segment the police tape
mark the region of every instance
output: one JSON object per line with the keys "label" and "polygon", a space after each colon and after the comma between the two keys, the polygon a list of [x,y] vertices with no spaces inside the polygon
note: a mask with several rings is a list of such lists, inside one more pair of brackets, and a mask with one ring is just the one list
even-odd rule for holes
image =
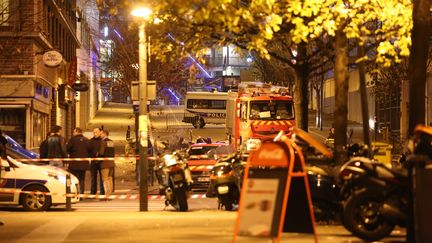
{"label": "police tape", "polygon": [[[84,161],[88,162],[95,161],[110,161],[127,160],[134,159],[136,160],[140,158],[139,156],[127,156],[123,157],[117,157],[97,158],[47,158],[27,159],[14,159],[20,162],[52,162],[56,161],[71,162],[80,162]],[[157,158],[153,156],[150,156],[146,158],[149,160],[154,160]]]}
{"label": "police tape", "polygon": [[[141,198],[139,194],[114,195],[106,196],[108,195],[86,194],[82,194],[66,193],[66,194],[46,192],[36,191],[26,191],[14,189],[1,189],[0,187],[0,194],[12,194],[16,193],[25,194],[38,195],[51,196],[55,196],[60,195],[66,197],[76,198],[89,199],[130,199],[132,200]],[[155,200],[160,199],[165,199],[165,195],[148,195],[147,198]],[[205,194],[192,194],[191,193],[190,198],[195,199],[207,198]]]}
{"label": "police tape", "polygon": [[[22,162],[35,162],[33,163],[42,162],[64,162],[68,163],[79,162],[86,161],[84,162],[99,161],[115,161],[126,160],[135,159],[135,160],[139,159],[139,156],[133,157],[121,157],[99,158],[49,158],[27,159],[16,159],[17,161]],[[188,166],[191,171],[211,171],[213,167],[212,165],[190,165]],[[148,160],[154,160],[158,157],[150,156],[152,157],[147,157]]]}

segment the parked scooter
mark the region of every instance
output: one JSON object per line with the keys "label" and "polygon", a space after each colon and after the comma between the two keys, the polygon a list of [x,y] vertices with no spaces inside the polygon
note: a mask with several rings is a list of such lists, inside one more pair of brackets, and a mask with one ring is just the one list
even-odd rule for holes
{"label": "parked scooter", "polygon": [[[409,183],[407,169],[403,168],[395,170],[374,161],[363,160],[348,163],[341,168],[341,174],[346,180],[345,185],[351,188],[358,186],[345,202],[343,210],[343,223],[346,228],[359,238],[369,241],[375,241],[390,235],[396,225],[405,227],[408,219],[408,199]],[[432,160],[432,128],[421,126],[416,129],[416,134],[414,138],[410,143],[409,149],[413,156],[422,156],[428,160]]]}
{"label": "parked scooter", "polygon": [[215,194],[218,198],[218,204],[219,202],[218,210],[222,206],[225,210],[230,211],[234,210],[238,205],[240,198],[241,186],[242,186],[244,171],[247,159],[238,152],[230,155],[226,157],[219,159],[212,169],[210,173],[210,182],[209,189],[207,195]]}
{"label": "parked scooter", "polygon": [[[341,220],[342,205],[343,201],[349,196],[348,186],[346,193],[341,194],[341,186],[344,185],[340,183],[339,175],[341,166],[337,166],[333,160],[333,157],[329,158],[322,156],[317,156],[312,152],[309,154],[306,147],[306,155],[308,179],[313,203],[315,216],[317,221],[330,222],[337,222]],[[349,161],[356,161],[359,159],[368,159],[365,157],[355,157],[358,156],[365,156],[364,148],[358,144],[349,144],[347,147],[347,153],[350,159]]]}
{"label": "parked scooter", "polygon": [[393,170],[378,162],[364,159],[345,164],[341,170],[341,176],[349,177],[345,183],[344,188],[348,184],[352,188],[350,195],[344,204],[343,211],[343,225],[356,236],[367,241],[375,241],[390,235],[396,224],[397,225],[404,227],[407,219],[408,203],[408,177],[405,169],[399,171]]}
{"label": "parked scooter", "polygon": [[176,210],[183,211],[188,211],[188,204],[187,200],[189,196],[190,190],[190,186],[192,182],[191,173],[187,165],[187,160],[178,152],[164,154],[160,157],[158,165],[156,167],[156,173],[160,187],[160,194],[166,196],[165,206],[172,205]]}

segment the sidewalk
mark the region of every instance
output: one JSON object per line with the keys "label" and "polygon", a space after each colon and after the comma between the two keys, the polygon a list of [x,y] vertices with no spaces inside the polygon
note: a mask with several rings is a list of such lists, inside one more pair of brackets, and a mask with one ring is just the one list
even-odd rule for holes
{"label": "sidewalk", "polygon": [[[24,213],[6,212],[2,214],[2,220],[6,221],[5,226],[0,227],[0,241],[15,242],[158,242],[170,242],[174,243],[191,242],[212,242],[217,243],[232,242],[237,213],[217,210],[198,210],[186,212],[177,212],[171,211],[139,212],[89,212],[85,211],[65,212],[56,211],[44,213],[37,212],[33,213],[23,212]],[[331,243],[362,242],[361,240],[353,236],[341,226],[326,226],[318,225],[316,229],[319,242]],[[314,242],[313,235],[297,233],[282,233],[281,242],[294,242],[299,243]],[[385,238],[380,242],[405,242],[404,230],[396,229],[390,237]],[[270,238],[254,237],[238,237],[237,242],[245,243],[256,242],[262,243],[272,242]]]}
{"label": "sidewalk", "polygon": [[[310,133],[312,134],[321,141],[324,142],[326,138],[327,139],[329,132],[330,129],[333,123],[333,116],[329,114],[324,114],[323,117],[323,127],[321,131],[320,128],[316,127],[316,111],[314,111],[310,110],[308,114],[308,128]],[[351,121],[348,121],[347,132],[351,129],[353,130],[352,142],[363,143],[364,139],[363,138],[363,125],[360,123],[355,122]],[[369,137],[373,138],[372,136]]]}
{"label": "sidewalk", "polygon": [[[135,163],[134,159],[133,162],[116,162],[116,167],[114,173],[115,173],[114,190],[113,195],[139,194],[139,186],[136,180]],[[148,186],[148,193],[152,195],[159,195],[159,188],[155,177],[153,184],[149,181]],[[89,169],[86,173],[85,189],[85,193],[90,193],[91,177]],[[98,187],[99,185],[99,178],[98,180]],[[99,187],[97,188],[98,192],[99,192]]]}

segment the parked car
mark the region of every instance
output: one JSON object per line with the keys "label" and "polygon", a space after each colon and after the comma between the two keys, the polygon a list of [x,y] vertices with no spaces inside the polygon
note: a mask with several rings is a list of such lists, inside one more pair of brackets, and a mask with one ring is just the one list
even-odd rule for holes
{"label": "parked car", "polygon": [[18,143],[13,139],[10,136],[3,134],[4,136],[7,140],[7,155],[10,156],[15,159],[34,159],[39,158],[39,154],[32,151],[28,150],[24,148]]}
{"label": "parked car", "polygon": [[[77,196],[71,198],[72,203],[76,203],[80,200],[78,196],[79,190],[79,182],[77,178],[63,169],[47,165],[39,166],[21,163],[8,156],[7,160],[1,159],[0,194],[0,205],[21,205],[26,211],[43,211],[47,210],[52,206],[58,205],[66,203],[66,198],[64,195],[66,192],[66,175],[69,174],[71,178],[70,190],[72,194],[76,194]],[[4,191],[11,189],[16,191]],[[36,192],[34,193],[23,193],[25,192]]]}
{"label": "parked car", "polygon": [[188,165],[191,171],[193,180],[192,189],[200,189],[207,190],[208,186],[210,182],[210,172],[217,159],[227,155],[231,153],[231,148],[228,144],[224,143],[197,143],[191,145],[188,150]]}

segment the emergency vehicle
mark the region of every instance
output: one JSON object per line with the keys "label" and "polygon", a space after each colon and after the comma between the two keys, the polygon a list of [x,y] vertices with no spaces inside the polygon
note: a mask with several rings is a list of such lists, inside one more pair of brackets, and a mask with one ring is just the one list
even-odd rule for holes
{"label": "emergency vehicle", "polygon": [[63,169],[47,165],[45,166],[39,166],[21,163],[8,156],[7,160],[0,159],[1,166],[0,171],[0,205],[21,205],[27,211],[43,211],[47,210],[52,206],[64,204],[66,203],[66,174],[69,174],[71,178],[70,185],[70,193],[77,196],[71,197],[71,202],[75,203],[79,202],[79,182],[76,177]]}
{"label": "emergency vehicle", "polygon": [[239,84],[239,90],[235,92],[228,92],[227,107],[226,132],[231,143],[239,150],[240,146],[247,151],[255,150],[260,145],[262,139],[276,136],[279,131],[289,132],[290,128],[296,125],[295,121],[295,117],[293,99],[288,93],[288,89],[284,87],[274,86],[268,84],[252,82]]}
{"label": "emergency vehicle", "polygon": [[203,128],[207,124],[224,124],[226,119],[226,108],[227,92],[216,92],[187,92],[185,99],[184,116],[182,121],[186,123],[190,123],[196,128]]}
{"label": "emergency vehicle", "polygon": [[199,143],[193,144],[189,147],[188,152],[188,166],[191,171],[193,183],[191,188],[195,190],[203,189],[207,189],[208,185],[210,182],[210,172],[217,159],[227,155],[231,152],[229,145],[225,143],[219,142],[214,143]]}

